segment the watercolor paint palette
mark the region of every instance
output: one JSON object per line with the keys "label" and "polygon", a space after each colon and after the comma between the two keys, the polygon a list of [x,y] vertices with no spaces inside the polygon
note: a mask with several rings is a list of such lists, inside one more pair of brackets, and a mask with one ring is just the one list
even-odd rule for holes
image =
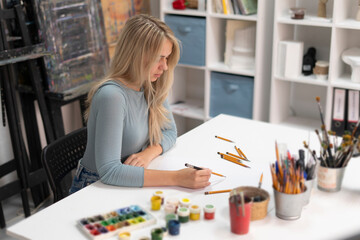
{"label": "watercolor paint palette", "polygon": [[122,232],[127,232],[138,229],[155,224],[157,219],[138,205],[132,205],[127,207],[122,208],[106,213],[84,218],[79,220],[78,223],[82,231],[91,239],[96,240],[105,239],[113,236]]}

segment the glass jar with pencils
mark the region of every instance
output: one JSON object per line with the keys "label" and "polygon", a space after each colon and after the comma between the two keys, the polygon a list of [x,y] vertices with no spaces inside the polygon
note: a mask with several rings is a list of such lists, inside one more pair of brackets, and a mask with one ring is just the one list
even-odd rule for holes
{"label": "glass jar with pencils", "polygon": [[[320,162],[320,166],[318,168],[317,174],[318,182],[317,180],[318,189],[323,191],[330,192],[336,192],[341,190],[341,187],[346,168],[353,155],[354,151],[357,147],[359,143],[359,138],[355,138],[355,134],[359,125],[360,121],[358,121],[354,128],[352,132],[346,131],[340,140],[333,131],[327,131],[324,121],[323,116],[322,109],[320,103],[320,98],[316,96],[316,102],[317,100],[321,119],[321,133],[317,130],[315,130],[320,143],[320,152],[318,158]],[[316,155],[315,151],[310,150],[304,141],[305,147],[309,149],[309,151]]]}

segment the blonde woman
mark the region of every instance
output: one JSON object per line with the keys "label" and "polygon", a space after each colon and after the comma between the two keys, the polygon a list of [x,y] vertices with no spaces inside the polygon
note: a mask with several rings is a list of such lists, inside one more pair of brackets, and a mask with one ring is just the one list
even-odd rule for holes
{"label": "blonde woman", "polygon": [[167,97],[173,81],[173,72],[179,58],[179,45],[170,28],[163,22],[153,17],[145,15],[136,15],[128,20],[121,32],[108,73],[89,93],[88,98],[87,120],[88,140],[85,153],[79,164],[70,192],[70,194],[98,180],[106,184],[132,187],[155,186],[180,186],[190,188],[202,188],[208,186],[211,173],[210,169],[198,170],[187,168],[176,171],[166,171],[145,169],[149,163],[156,157],[170,149],[176,142],[176,126],[167,101]]}

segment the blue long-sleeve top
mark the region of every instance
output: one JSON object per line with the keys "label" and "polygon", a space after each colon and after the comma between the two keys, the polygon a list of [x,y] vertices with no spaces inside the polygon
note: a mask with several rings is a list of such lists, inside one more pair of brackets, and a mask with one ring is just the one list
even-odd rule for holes
{"label": "blue long-sleeve top", "polygon": [[[108,81],[99,88],[93,97],[87,127],[88,131],[87,144],[84,156],[81,161],[82,165],[90,170],[97,172],[102,182],[106,184],[133,187],[142,187],[144,182],[144,168],[122,164],[122,161],[125,161],[129,155],[139,152],[145,149],[149,145],[148,124],[148,105],[145,99],[143,91],[136,91],[114,81]],[[176,126],[167,101],[165,101],[164,106],[169,112],[170,126],[166,129],[162,130],[163,138],[160,144],[164,153],[174,145],[176,140],[177,135]]]}

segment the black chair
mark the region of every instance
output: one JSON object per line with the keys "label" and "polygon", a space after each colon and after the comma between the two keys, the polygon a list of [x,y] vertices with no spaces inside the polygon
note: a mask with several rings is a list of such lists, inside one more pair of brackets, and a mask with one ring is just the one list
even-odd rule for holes
{"label": "black chair", "polygon": [[67,196],[72,182],[72,178],[73,172],[72,170],[76,169],[78,162],[83,156],[85,151],[87,140],[87,127],[82,127],[56,140],[45,147],[42,152],[42,161],[49,179],[50,186],[53,192],[54,196],[54,203],[62,199]]}

